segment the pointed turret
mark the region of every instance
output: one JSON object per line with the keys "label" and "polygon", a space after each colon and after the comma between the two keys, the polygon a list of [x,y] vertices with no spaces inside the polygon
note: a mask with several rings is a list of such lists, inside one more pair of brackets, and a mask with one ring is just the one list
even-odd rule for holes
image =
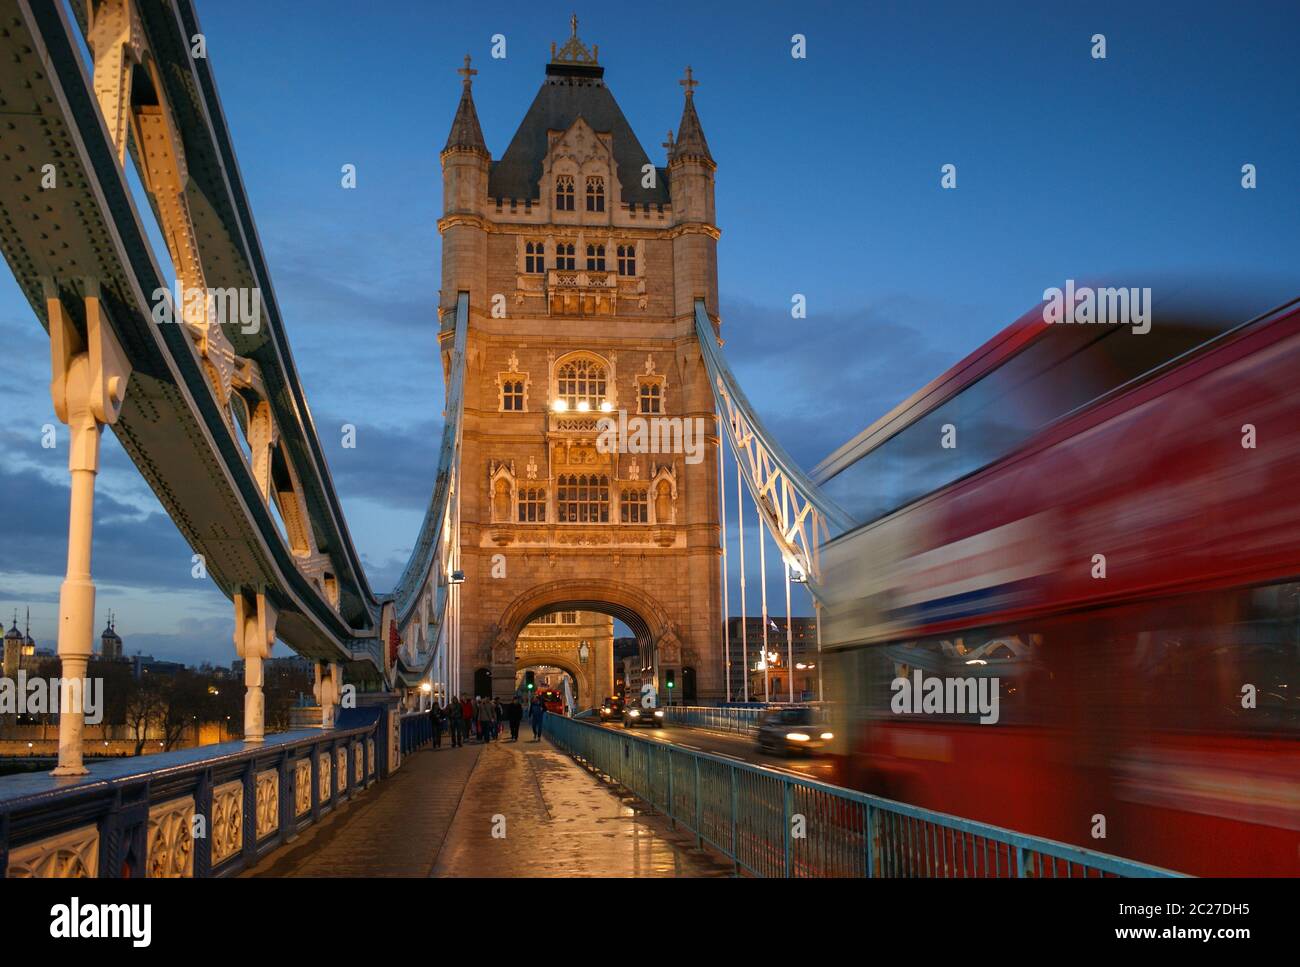
{"label": "pointed turret", "polygon": [[682,117],[675,140],[669,154],[669,162],[688,159],[700,160],[712,167],[716,167],[710,152],[698,115],[694,106],[693,89],[699,82],[693,79],[692,69],[687,66],[685,79],[679,82],[685,89],[685,99]]}
{"label": "pointed turret", "polygon": [[467,54],[462,68],[457,71],[463,76],[463,89],[461,98],[443,151],[458,149],[479,151],[486,155],[488,151],[480,126],[472,96],[472,77],[478,72],[470,67],[471,57]]}

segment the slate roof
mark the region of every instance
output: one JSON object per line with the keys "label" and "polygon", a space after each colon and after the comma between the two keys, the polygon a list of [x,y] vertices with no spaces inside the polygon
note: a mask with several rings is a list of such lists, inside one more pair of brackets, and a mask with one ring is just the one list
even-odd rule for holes
{"label": "slate roof", "polygon": [[603,80],[603,68],[595,65],[551,62],[547,67],[547,77],[502,157],[491,165],[488,190],[489,197],[522,200],[538,198],[544,160],[549,147],[548,131],[566,131],[579,116],[596,132],[612,134],[614,158],[624,201],[639,204],[669,204],[668,170],[658,167],[654,188],[642,188],[642,167],[651,162]]}
{"label": "slate roof", "polygon": [[469,83],[465,83],[461,99],[446,143],[442,151],[455,147],[477,149],[486,154],[487,150],[473,101]]}

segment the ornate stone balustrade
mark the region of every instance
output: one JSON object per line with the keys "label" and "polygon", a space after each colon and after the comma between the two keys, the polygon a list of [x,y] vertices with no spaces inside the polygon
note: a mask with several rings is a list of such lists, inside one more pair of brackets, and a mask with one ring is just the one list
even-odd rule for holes
{"label": "ornate stone balustrade", "polygon": [[89,775],[72,780],[41,774],[22,774],[0,778],[0,875],[11,877],[224,877],[238,872],[289,840],[352,795],[394,770],[391,739],[398,733],[397,709],[376,705],[351,709],[334,730],[304,730],[267,736],[262,744],[238,742],[91,764]]}

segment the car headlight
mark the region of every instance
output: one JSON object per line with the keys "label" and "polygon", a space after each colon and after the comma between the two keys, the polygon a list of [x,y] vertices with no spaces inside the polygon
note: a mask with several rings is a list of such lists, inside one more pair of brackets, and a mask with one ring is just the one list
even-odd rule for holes
{"label": "car headlight", "polygon": [[629,710],[629,717],[639,717],[640,713],[639,710]]}
{"label": "car headlight", "polygon": [[786,734],[786,739],[791,741],[802,742],[810,741],[810,736],[801,732],[791,732]]}
{"label": "car headlight", "polygon": [[654,714],[656,716],[654,717],[658,717],[662,718],[664,716],[664,712],[661,710],[656,710]]}
{"label": "car headlight", "polygon": [[828,741],[834,738],[833,732],[821,732],[820,739]]}

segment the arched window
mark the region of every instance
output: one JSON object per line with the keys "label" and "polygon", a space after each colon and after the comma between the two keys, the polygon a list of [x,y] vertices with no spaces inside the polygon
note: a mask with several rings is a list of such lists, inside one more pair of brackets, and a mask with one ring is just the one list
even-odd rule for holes
{"label": "arched window", "polygon": [[596,176],[589,176],[586,181],[586,211],[591,212],[603,212],[605,208],[605,195],[603,178]]}
{"label": "arched window", "polygon": [[522,412],[524,408],[524,381],[512,380],[506,380],[502,385],[502,410],[510,412]]}
{"label": "arched window", "polygon": [[545,260],[544,243],[540,241],[528,241],[525,246],[525,272],[532,274],[543,273],[545,269]]}
{"label": "arched window", "polygon": [[518,500],[518,521],[529,523],[537,522],[544,523],[546,519],[546,492],[544,488],[523,488],[519,491]]}
{"label": "arched window", "polygon": [[575,189],[573,177],[568,175],[559,175],[556,179],[556,211],[575,211]]}
{"label": "arched window", "polygon": [[620,276],[636,276],[636,254],[634,245],[629,244],[617,246],[617,271]]}
{"label": "arched window", "polygon": [[586,267],[588,271],[604,271],[606,267],[605,245],[588,244],[586,252]]}
{"label": "arched window", "polygon": [[559,476],[557,490],[557,518],[560,523],[609,523],[609,478],[603,475],[568,474]]}
{"label": "arched window", "polygon": [[556,268],[559,270],[573,270],[576,268],[575,245],[571,243],[558,243],[556,246]]}
{"label": "arched window", "polygon": [[639,387],[639,412],[643,414],[657,414],[661,412],[661,385],[657,382],[642,382]]}
{"label": "arched window", "polygon": [[620,496],[620,518],[622,523],[649,523],[649,509],[648,490],[644,488],[624,489]]}
{"label": "arched window", "polygon": [[605,402],[607,381],[605,366],[595,360],[580,358],[565,362],[556,368],[555,399],[564,401],[564,408],[581,411],[596,410]]}

